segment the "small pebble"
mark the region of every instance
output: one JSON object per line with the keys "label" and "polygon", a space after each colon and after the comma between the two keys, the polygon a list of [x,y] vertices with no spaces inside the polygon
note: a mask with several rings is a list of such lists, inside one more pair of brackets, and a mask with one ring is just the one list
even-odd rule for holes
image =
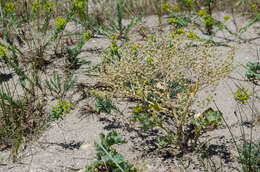
{"label": "small pebble", "polygon": [[91,148],[91,144],[82,144],[80,148],[82,150],[87,150],[90,146]]}

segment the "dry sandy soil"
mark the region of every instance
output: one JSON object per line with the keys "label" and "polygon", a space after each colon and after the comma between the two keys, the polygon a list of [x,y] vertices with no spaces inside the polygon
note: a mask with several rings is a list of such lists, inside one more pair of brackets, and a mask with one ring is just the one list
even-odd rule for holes
{"label": "dry sandy soil", "polygon": [[[185,167],[187,167],[186,171],[201,171],[201,167],[195,153],[190,153],[182,157],[182,163],[180,163],[171,148],[159,150],[155,144],[155,136],[160,132],[156,130],[149,133],[142,132],[133,126],[129,126],[124,118],[130,117],[132,103],[126,102],[117,102],[117,105],[126,117],[91,114],[88,110],[88,105],[93,105],[93,99],[90,98],[81,100],[82,93],[88,89],[83,87],[78,90],[75,88],[71,94],[71,99],[75,104],[73,110],[61,121],[53,123],[45,129],[37,140],[23,145],[18,158],[18,162],[12,163],[9,158],[10,150],[1,150],[0,157],[4,159],[0,167],[0,172],[63,172],[84,171],[85,165],[91,163],[95,155],[94,140],[98,140],[100,132],[106,133],[112,130],[118,131],[121,135],[127,139],[128,143],[123,145],[118,146],[118,151],[124,155],[126,159],[148,172],[184,171]],[[250,123],[251,115],[249,111],[247,116],[243,116],[242,122],[235,117],[234,112],[237,111],[237,105],[233,97],[233,93],[236,89],[235,82],[248,87],[248,82],[241,81],[244,70],[241,66],[237,66],[237,64],[245,64],[249,61],[257,61],[257,49],[260,54],[260,38],[245,43],[231,42],[227,44],[238,46],[235,57],[235,62],[236,66],[230,77],[222,80],[216,91],[216,103],[221,111],[222,111],[227,122],[231,127],[236,139],[241,139],[240,127],[244,126],[246,135],[248,136],[250,125],[254,125],[253,130],[253,139],[260,139],[260,124],[256,123]],[[203,134],[201,141],[208,141],[207,150],[211,155],[217,165],[223,164],[223,171],[237,171],[231,167],[239,167],[235,158],[236,152],[229,132],[227,128],[223,126],[218,129]],[[86,43],[80,56],[81,57],[92,61],[92,65],[101,62],[101,51],[91,51],[92,50],[104,49],[110,45],[110,40],[102,38],[93,38]],[[91,75],[86,75],[86,67],[82,66],[75,72],[78,79],[76,85],[82,84],[88,86],[94,85],[96,81],[96,77]],[[142,23],[146,26],[148,32],[156,32],[158,29],[158,22],[156,16],[145,17]],[[259,23],[249,29],[243,36],[250,38],[260,37],[260,26]],[[132,39],[138,41],[142,37],[136,32],[132,32]],[[227,33],[223,32],[218,35],[220,40],[227,38],[231,38]],[[248,18],[240,17],[238,23],[243,24],[249,22]],[[221,12],[214,14],[221,19],[225,14]],[[226,48],[220,47],[224,52]],[[260,106],[258,106],[258,112],[260,112]],[[231,21],[228,25],[232,26]],[[164,30],[169,29],[165,26]],[[209,105],[214,108],[213,104]]]}

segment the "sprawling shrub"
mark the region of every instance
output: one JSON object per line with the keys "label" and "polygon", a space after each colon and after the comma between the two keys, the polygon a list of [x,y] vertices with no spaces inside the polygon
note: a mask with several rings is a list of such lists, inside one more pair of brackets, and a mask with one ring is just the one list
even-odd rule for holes
{"label": "sprawling shrub", "polygon": [[158,139],[162,143],[172,143],[172,141],[176,141],[182,149],[186,150],[190,143],[192,133],[196,129],[192,129],[189,134],[186,131],[194,116],[191,108],[196,102],[200,102],[204,101],[197,98],[197,92],[207,88],[211,90],[206,97],[204,102],[209,102],[220,79],[224,78],[231,72],[233,61],[233,49],[231,49],[226,57],[223,57],[219,50],[208,45],[202,45],[194,33],[185,32],[182,30],[178,30],[169,36],[155,35],[150,36],[145,42],[139,43],[128,43],[125,47],[116,49],[118,56],[110,50],[104,55],[102,63],[99,68],[101,73],[99,78],[102,83],[113,89],[106,93],[111,95],[110,96],[127,98],[138,101],[138,105],[133,108],[133,120],[141,122],[143,129],[150,129],[154,127],[158,127],[164,130],[167,136],[165,140]]}

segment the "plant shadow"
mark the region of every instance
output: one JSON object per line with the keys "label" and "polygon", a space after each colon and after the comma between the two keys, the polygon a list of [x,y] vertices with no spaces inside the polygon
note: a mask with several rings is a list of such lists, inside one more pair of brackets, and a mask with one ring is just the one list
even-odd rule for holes
{"label": "plant shadow", "polygon": [[42,144],[52,145],[56,145],[62,147],[63,149],[67,149],[71,150],[80,149],[80,148],[83,143],[84,142],[79,141],[77,142],[73,140],[71,142],[67,143],[59,143],[45,142],[39,142]]}
{"label": "plant shadow", "polygon": [[219,145],[215,144],[211,144],[207,146],[202,153],[201,156],[204,159],[208,159],[214,156],[218,156],[223,160],[224,160],[225,163],[229,163],[232,162],[231,155],[232,154],[228,151],[228,147],[227,146],[223,144]]}
{"label": "plant shadow", "polygon": [[2,82],[6,82],[10,80],[13,76],[13,74],[9,73],[11,74],[8,74],[0,73],[0,85]]}

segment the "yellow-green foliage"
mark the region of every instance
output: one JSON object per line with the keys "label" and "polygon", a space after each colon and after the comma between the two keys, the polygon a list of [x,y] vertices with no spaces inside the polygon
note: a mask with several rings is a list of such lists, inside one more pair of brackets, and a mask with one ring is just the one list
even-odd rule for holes
{"label": "yellow-green foliage", "polygon": [[[228,75],[231,70],[233,61],[233,50],[231,49],[226,57],[223,57],[220,52],[217,52],[216,48],[205,45],[200,45],[194,48],[189,47],[187,46],[190,42],[189,38],[187,38],[186,34],[175,34],[173,38],[169,36],[152,35],[147,39],[145,43],[128,43],[125,48],[118,49],[122,60],[118,61],[109,53],[105,54],[102,66],[102,71],[100,79],[103,83],[113,86],[115,95],[121,95],[138,99],[144,99],[147,94],[152,90],[155,91],[163,90],[160,95],[165,99],[168,100],[169,96],[167,92],[167,81],[176,81],[180,82],[185,78],[198,83],[198,88],[201,89],[214,84],[219,80]],[[131,88],[126,86],[127,84],[131,84]]]}
{"label": "yellow-green foliage", "polygon": [[235,91],[234,99],[238,102],[243,104],[246,105],[248,100],[249,100],[252,95],[252,93],[248,93],[248,89],[242,88],[238,88],[236,92]]}

